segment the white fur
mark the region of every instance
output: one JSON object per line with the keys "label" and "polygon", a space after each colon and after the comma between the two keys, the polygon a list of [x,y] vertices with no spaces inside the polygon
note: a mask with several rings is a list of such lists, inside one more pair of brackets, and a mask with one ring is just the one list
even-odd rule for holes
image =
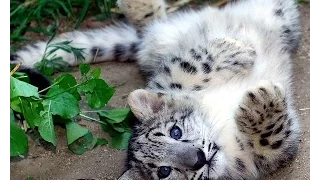
{"label": "white fur", "polygon": [[[119,60],[128,60],[132,55],[136,56],[142,71],[153,74],[149,78],[147,89],[134,91],[129,97],[129,105],[138,118],[151,124],[168,120],[175,109],[169,109],[169,103],[174,104],[173,108],[181,110],[183,106],[195,108],[194,113],[188,125],[190,138],[207,139],[203,146],[207,146],[212,140],[221,146],[221,150],[216,155],[216,161],[215,170],[210,170],[205,166],[197,171],[195,178],[199,177],[201,172],[209,172],[211,180],[228,174],[231,178],[258,178],[264,171],[255,166],[254,153],[258,151],[268,156],[268,160],[274,162],[282,158],[282,149],[271,150],[261,146],[251,149],[240,150],[235,138],[237,137],[244,142],[251,140],[258,144],[260,135],[252,136],[240,132],[237,123],[236,114],[248,91],[253,91],[259,87],[273,88],[275,86],[281,88],[284,93],[287,106],[286,112],[292,120],[291,128],[292,134],[285,144],[296,143],[299,135],[299,123],[293,104],[291,81],[292,71],[291,59],[293,46],[287,43],[284,31],[289,27],[293,37],[299,37],[299,30],[298,13],[294,4],[294,0],[243,0],[220,9],[212,7],[206,7],[199,11],[190,10],[176,13],[167,17],[164,12],[165,4],[162,0],[143,1],[137,0],[133,1],[119,0],[118,4],[131,23],[140,31],[142,26],[146,25],[140,39],[133,28],[124,25],[85,32],[73,32],[62,35],[53,41],[72,40],[72,45],[81,48],[85,48],[85,63],[92,63],[94,58],[90,51],[92,47],[99,47],[105,50],[103,56],[99,57],[95,62],[110,60],[115,57],[112,50],[116,44],[125,45],[128,49],[130,44],[140,42],[139,49],[136,55],[126,50]],[[24,65],[31,67],[41,60],[45,46],[45,42],[40,42],[37,49],[27,45],[29,51],[23,50],[17,52],[19,59]],[[207,73],[201,69],[203,64],[190,56],[190,48],[206,48],[208,52],[218,56],[211,71]],[[242,52],[237,58],[240,63],[245,63],[242,69],[220,71],[215,69],[226,62],[235,51]],[[194,74],[183,71],[180,64],[171,62],[174,57],[179,57],[197,69]],[[161,157],[158,163],[162,166],[176,162],[168,160],[167,149],[158,148],[153,153]],[[57,55],[63,57],[65,61],[72,65],[78,64],[71,54],[58,49]],[[241,172],[235,168],[235,160],[238,156],[242,159],[247,171]],[[155,128],[160,132],[168,136],[169,124],[172,128],[173,121]],[[140,161],[148,161],[148,158],[143,159],[145,151],[150,154],[150,150],[145,150],[143,146],[135,152]],[[134,168],[139,167],[139,163],[132,161],[134,176],[139,172]],[[130,179],[132,175],[129,171],[122,176],[122,179]],[[212,156],[212,152],[202,148],[207,158]],[[172,139],[164,139],[168,145],[176,142]],[[282,17],[275,15],[278,8],[282,8],[279,14],[284,13]],[[169,75],[162,72],[166,66],[170,69]],[[137,137],[136,141],[146,141],[145,136]],[[201,85],[202,90],[191,90],[196,85]],[[173,83],[179,83],[177,89],[171,87]],[[157,178],[157,172],[153,172],[150,177]],[[164,97],[158,98],[157,92],[163,93]],[[222,47],[223,41],[228,44],[228,48]],[[210,82],[204,84],[203,79],[210,79]],[[139,11],[135,11],[133,7],[140,7]],[[220,56],[216,55],[223,51],[227,51]],[[142,19],[152,11],[152,15]],[[201,141],[193,143],[197,147]],[[275,141],[276,135],[269,140]],[[158,87],[155,83],[161,84],[162,88]],[[154,140],[161,141],[162,136]],[[148,126],[142,131],[149,131]],[[153,19],[159,19],[150,23]]]}

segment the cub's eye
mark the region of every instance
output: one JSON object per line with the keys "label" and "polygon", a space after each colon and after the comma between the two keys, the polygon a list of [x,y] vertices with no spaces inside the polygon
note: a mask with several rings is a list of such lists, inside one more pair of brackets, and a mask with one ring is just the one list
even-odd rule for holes
{"label": "cub's eye", "polygon": [[180,139],[182,135],[181,129],[177,126],[173,126],[171,130],[170,129],[170,134],[171,138],[172,138],[176,140]]}
{"label": "cub's eye", "polygon": [[171,167],[167,166],[161,166],[160,168],[159,166],[158,173],[157,174],[159,178],[165,178],[169,176],[172,170]]}

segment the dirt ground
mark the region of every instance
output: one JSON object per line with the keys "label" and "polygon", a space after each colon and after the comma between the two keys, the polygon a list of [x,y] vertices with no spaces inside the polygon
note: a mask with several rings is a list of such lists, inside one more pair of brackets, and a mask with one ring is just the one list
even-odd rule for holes
{"label": "dirt ground", "polygon": [[[82,155],[76,155],[69,151],[66,145],[66,138],[64,130],[60,127],[56,127],[57,133],[57,146],[55,150],[49,147],[45,146],[37,140],[29,139],[29,155],[23,159],[11,158],[10,167],[10,178],[13,180],[23,180],[32,177],[36,180],[53,179],[61,180],[82,179],[116,179],[124,171],[125,158],[126,152],[117,150],[111,149],[106,146],[98,147]],[[302,4],[300,8],[301,12],[302,30],[302,38],[300,48],[294,60],[294,82],[296,107],[301,118],[301,128],[303,133],[301,139],[301,144],[298,155],[289,166],[280,170],[271,176],[263,178],[269,180],[275,179],[280,180],[295,180],[310,179],[310,89],[310,4]],[[126,101],[127,95],[135,89],[144,87],[144,82],[138,72],[137,66],[132,63],[123,63],[109,62],[93,65],[96,67],[102,67],[102,76],[111,86],[116,87],[116,94],[112,98],[110,105],[114,107],[122,107],[127,106]],[[89,123],[88,126],[98,137],[108,137],[97,124]],[[76,71],[74,75],[80,75]]]}

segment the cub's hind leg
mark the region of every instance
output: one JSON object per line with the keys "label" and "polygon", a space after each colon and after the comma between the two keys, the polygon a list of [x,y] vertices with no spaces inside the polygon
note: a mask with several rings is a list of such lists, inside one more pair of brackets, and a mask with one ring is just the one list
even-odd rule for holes
{"label": "cub's hind leg", "polygon": [[[297,4],[294,0],[243,0],[237,1],[226,6],[224,10],[235,17],[241,22],[248,22],[254,24],[260,28],[265,30],[267,37],[269,33],[275,34],[277,37],[276,41],[280,41],[283,50],[287,51],[291,53],[295,53],[298,47],[300,39],[300,27],[299,14]],[[272,45],[275,42],[271,42]],[[244,11],[243,9],[247,9]]]}
{"label": "cub's hind leg", "polygon": [[297,120],[294,114],[291,110],[286,101],[287,101],[285,91],[281,86],[268,82],[262,82],[264,83],[246,92],[242,101],[236,113],[236,122],[239,129],[247,140],[247,144],[253,150],[253,160],[259,172],[269,172],[274,170],[281,166],[294,156],[298,147],[298,138],[299,131],[297,125]]}

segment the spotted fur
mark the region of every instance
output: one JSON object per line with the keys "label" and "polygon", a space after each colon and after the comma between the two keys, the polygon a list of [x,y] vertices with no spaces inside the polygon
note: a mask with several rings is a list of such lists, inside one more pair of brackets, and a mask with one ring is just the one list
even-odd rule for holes
{"label": "spotted fur", "polygon": [[[72,32],[61,35],[53,41],[72,40],[72,45],[83,48],[86,54],[85,63],[106,61],[116,59],[122,61],[135,59],[148,80],[146,88],[133,91],[128,98],[128,103],[137,120],[128,150],[128,168],[119,179],[203,179],[257,179],[276,170],[289,162],[297,152],[300,134],[298,120],[293,103],[291,84],[291,58],[298,46],[300,31],[297,9],[294,0],[239,0],[231,3],[222,8],[208,7],[195,11],[180,12],[167,16],[165,12],[165,3],[161,0],[119,0],[118,5],[135,29],[128,25],[122,25],[84,32]],[[29,45],[10,56],[11,62],[21,62],[30,67],[40,60],[46,43],[40,42],[33,45]],[[65,61],[71,65],[77,64],[72,55],[59,49],[57,56],[63,56]]]}

